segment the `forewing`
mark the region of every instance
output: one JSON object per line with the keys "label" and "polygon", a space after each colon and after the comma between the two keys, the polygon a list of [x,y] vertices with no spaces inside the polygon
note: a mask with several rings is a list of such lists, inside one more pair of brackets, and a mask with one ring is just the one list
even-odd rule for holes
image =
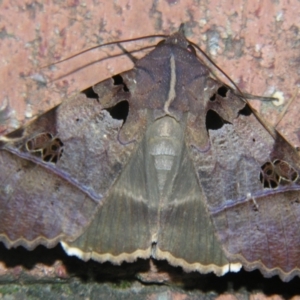
{"label": "forewing", "polygon": [[240,269],[240,264],[230,264],[224,253],[222,246],[216,234],[212,220],[208,212],[205,201],[205,196],[200,186],[196,176],[194,167],[190,157],[184,148],[179,172],[174,182],[174,187],[167,202],[162,208],[160,214],[160,227],[156,252],[156,257],[160,259],[166,259],[173,265],[180,266],[185,270],[189,272],[197,270],[202,273],[214,272],[220,276],[226,273],[230,270],[236,271]]}
{"label": "forewing", "polygon": [[[130,143],[126,144],[121,143],[119,137],[123,121],[114,119],[101,103],[101,99],[89,98],[84,93],[65,102],[46,113],[28,125],[13,132],[5,137],[0,138],[0,238],[8,247],[22,245],[30,249],[41,243],[47,246],[52,246],[61,240],[74,240],[84,231],[93,218],[104,198],[108,196],[113,185],[123,170],[131,155],[135,151],[138,138]],[[118,94],[116,90],[112,96],[111,79],[107,84],[103,84],[111,101],[107,98],[104,103],[109,106],[113,106],[118,103]],[[143,126],[130,130],[141,134]]]}
{"label": "forewing", "polygon": [[149,201],[149,192],[147,189],[147,183],[145,167],[145,155],[144,150],[145,138],[132,158],[128,163],[121,174],[108,197],[103,202],[100,209],[95,215],[90,225],[87,229],[78,239],[73,242],[63,242],[63,246],[67,253],[71,255],[75,255],[85,260],[92,258],[100,262],[109,260],[114,263],[119,264],[124,261],[130,262],[134,261],[138,258],[150,258],[152,241],[151,240],[151,224],[152,218],[157,219],[156,213],[151,214],[151,209]]}
{"label": "forewing", "polygon": [[[188,141],[199,181],[206,198],[208,210],[212,218],[219,238],[227,256],[230,261],[239,260],[247,270],[259,268],[265,276],[280,275],[284,280],[288,280],[296,274],[299,274],[300,260],[300,229],[297,225],[300,219],[299,186],[299,156],[296,152],[277,132],[260,121],[253,110],[228,89],[227,94],[222,96],[218,94],[211,98],[220,105],[218,111],[207,112],[206,117],[207,136],[208,140],[205,151],[201,149],[190,133]],[[237,100],[245,106],[242,110],[239,104],[235,106]]]}

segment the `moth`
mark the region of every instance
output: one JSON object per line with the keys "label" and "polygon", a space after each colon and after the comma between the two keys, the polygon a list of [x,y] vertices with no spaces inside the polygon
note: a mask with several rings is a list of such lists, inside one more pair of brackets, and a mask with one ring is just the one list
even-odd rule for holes
{"label": "moth", "polygon": [[91,88],[45,113],[29,124],[0,138],[0,239],[7,248],[22,246],[30,250],[41,244],[50,248],[60,243],[69,255],[75,255],[86,261],[90,259],[117,264],[143,259],[167,260],[170,265],[182,267],[184,271],[213,272],[220,276],[229,271],[238,271],[242,266],[247,270],[259,269],[266,278],[278,274],[285,282],[300,274],[300,162],[298,153],[276,130],[266,124],[244,99],[236,91],[211,76],[208,68],[198,59],[194,46],[186,39],[182,28],[158,44],[154,50],[136,62],[134,68],[97,84]]}

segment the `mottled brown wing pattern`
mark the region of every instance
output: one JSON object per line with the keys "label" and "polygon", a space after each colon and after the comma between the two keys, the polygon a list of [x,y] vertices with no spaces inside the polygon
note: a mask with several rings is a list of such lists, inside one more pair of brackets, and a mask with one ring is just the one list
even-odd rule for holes
{"label": "mottled brown wing pattern", "polygon": [[[300,166],[298,153],[275,131],[262,125],[253,112],[248,107],[247,110],[236,110],[236,116],[232,118],[228,117],[223,120],[217,128],[209,128],[208,133],[209,139],[207,148],[205,152],[199,150],[192,142],[191,153],[200,183],[206,196],[208,208],[222,245],[228,259],[240,261],[247,270],[260,269],[265,276],[271,276],[278,273],[283,280],[288,280],[299,273],[300,263],[300,228],[296,225],[299,221],[299,191],[300,187],[299,174]],[[224,105],[227,101],[237,97],[229,91],[225,97],[217,96],[221,106],[225,112],[230,104]],[[221,114],[214,117],[221,118]],[[222,84],[216,82],[216,86]]]}
{"label": "mottled brown wing pattern", "polygon": [[[119,132],[123,121],[113,119],[107,110],[95,99],[89,98],[82,94],[76,97],[64,102],[28,125],[10,134],[1,140],[0,162],[1,166],[0,179],[0,197],[1,201],[0,212],[0,229],[1,239],[8,247],[22,245],[31,249],[40,243],[50,247],[62,240],[72,240],[80,235],[89,224],[102,201],[106,196],[135,148],[135,143],[124,145],[119,142]],[[140,126],[139,131],[144,127]]]}
{"label": "mottled brown wing pattern", "polygon": [[101,262],[110,261],[117,264],[142,258],[166,259],[171,265],[180,266],[186,271],[213,272],[219,275],[240,269],[241,264],[248,270],[259,268],[265,276],[279,275],[285,281],[300,273],[300,230],[297,225],[300,218],[299,179],[300,163],[298,154],[275,130],[265,124],[243,99],[221,82],[212,78],[207,68],[197,57],[181,30],[169,37],[145,57],[137,61],[133,69],[101,82],[77,97],[64,102],[28,125],[0,138],[0,239],[8,247],[22,245],[30,249],[41,243],[49,247],[61,242],[67,253],[78,256],[85,260],[92,258]]}

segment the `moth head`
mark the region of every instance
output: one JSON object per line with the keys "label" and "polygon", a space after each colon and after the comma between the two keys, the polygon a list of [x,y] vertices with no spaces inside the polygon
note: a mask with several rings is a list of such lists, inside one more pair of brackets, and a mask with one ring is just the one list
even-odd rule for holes
{"label": "moth head", "polygon": [[184,24],[181,24],[181,25],[178,31],[174,33],[165,39],[161,40],[157,45],[157,47],[162,46],[169,45],[173,46],[177,46],[184,49],[193,54],[196,56],[196,52],[195,48],[187,39],[185,35]]}

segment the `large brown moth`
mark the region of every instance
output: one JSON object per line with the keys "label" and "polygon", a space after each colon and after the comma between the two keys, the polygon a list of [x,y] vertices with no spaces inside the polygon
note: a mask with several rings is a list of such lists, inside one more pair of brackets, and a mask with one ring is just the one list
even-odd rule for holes
{"label": "large brown moth", "polygon": [[115,264],[150,258],[167,261],[170,265],[182,267],[185,271],[212,272],[219,275],[238,270],[243,266],[247,270],[259,269],[267,278],[277,273],[285,282],[300,274],[300,181],[299,177],[300,165],[299,154],[271,127],[266,125],[244,99],[237,92],[210,76],[209,70],[197,57],[193,48],[181,29],[157,45],[155,49],[136,63],[133,69],[110,78],[45,113],[29,124],[0,138],[0,239],[8,248],[21,246],[31,250],[40,244],[51,248],[60,242],[68,254],[77,256],[84,260],[109,261]]}

